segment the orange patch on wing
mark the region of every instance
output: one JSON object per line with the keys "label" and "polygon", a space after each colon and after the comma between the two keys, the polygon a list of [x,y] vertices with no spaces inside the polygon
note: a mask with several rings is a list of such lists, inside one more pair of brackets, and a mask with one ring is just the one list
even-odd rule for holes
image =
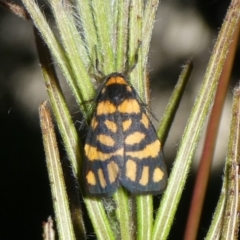
{"label": "orange patch on wing", "polygon": [[119,169],[118,165],[114,162],[113,161],[111,162],[107,165],[108,175],[110,183],[114,183],[115,182],[118,175]]}
{"label": "orange patch on wing", "polygon": [[92,185],[96,185],[96,179],[94,173],[91,171],[89,171],[86,176],[87,182]]}
{"label": "orange patch on wing", "polygon": [[107,184],[105,179],[104,176],[102,169],[98,169],[98,175],[101,187],[104,188],[105,188]]}
{"label": "orange patch on wing", "polygon": [[104,161],[108,160],[113,156],[123,156],[123,148],[121,148],[115,151],[116,152],[108,153],[104,153],[100,151],[98,151],[97,147],[94,147],[88,144],[85,144],[85,152],[88,159],[88,160],[93,161],[97,160]]}
{"label": "orange patch on wing", "polygon": [[142,117],[140,121],[144,126],[147,130],[149,126],[149,121],[147,116],[145,115],[147,114],[142,114]]}
{"label": "orange patch on wing", "polygon": [[128,99],[124,100],[119,106],[118,109],[119,112],[124,113],[130,114],[134,113],[136,114],[140,113],[140,106],[136,99]]}
{"label": "orange patch on wing", "polygon": [[159,168],[158,167],[154,169],[153,174],[153,182],[158,182],[162,180],[164,176],[164,172]]}
{"label": "orange patch on wing", "polygon": [[96,129],[96,128],[98,124],[98,123],[95,117],[94,117],[91,122],[91,127],[94,129],[92,130]]}
{"label": "orange patch on wing", "polygon": [[160,145],[161,145],[159,140],[157,138],[157,140],[150,144],[146,145],[146,146],[143,150],[137,151],[131,151],[125,152],[125,155],[128,156],[135,158],[138,158],[140,160],[146,158],[150,158],[148,157],[154,158],[158,156],[160,149]]}
{"label": "orange patch on wing", "polygon": [[101,134],[97,135],[97,140],[102,144],[108,146],[114,146],[115,144],[115,140],[110,136],[104,134]]}
{"label": "orange patch on wing", "polygon": [[111,114],[116,112],[116,106],[109,101],[107,100],[105,101],[99,102],[97,106],[97,110],[96,115]]}
{"label": "orange patch on wing", "polygon": [[123,122],[122,121],[123,130],[124,132],[128,130],[130,127],[132,123],[132,121],[133,120],[129,119],[127,120]]}
{"label": "orange patch on wing", "polygon": [[125,140],[125,144],[129,145],[133,145],[139,143],[145,138],[145,134],[144,134],[140,132],[135,132],[127,136]]}
{"label": "orange patch on wing", "polygon": [[148,166],[144,166],[143,169],[141,179],[139,181],[140,184],[144,186],[146,186],[148,182],[149,176],[149,167]]}
{"label": "orange patch on wing", "polygon": [[137,165],[135,161],[131,160],[127,160],[126,165],[126,175],[131,181],[135,181],[136,180],[137,172]]}
{"label": "orange patch on wing", "polygon": [[117,132],[117,128],[118,128],[116,123],[112,121],[108,120],[105,120],[104,123],[110,131],[116,133]]}

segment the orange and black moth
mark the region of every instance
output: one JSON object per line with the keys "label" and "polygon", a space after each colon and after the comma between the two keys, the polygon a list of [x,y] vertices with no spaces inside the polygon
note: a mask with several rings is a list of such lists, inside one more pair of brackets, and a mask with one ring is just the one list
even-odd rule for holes
{"label": "orange and black moth", "polygon": [[101,89],[96,99],[96,108],[91,121],[90,128],[87,135],[84,150],[85,150],[84,173],[86,188],[86,193],[93,195],[110,195],[116,191],[119,186],[123,186],[130,192],[134,194],[159,194],[165,189],[167,182],[167,173],[162,154],[161,145],[154,128],[148,117],[145,109],[133,87],[129,84],[124,75],[120,73],[113,73],[107,76]]}

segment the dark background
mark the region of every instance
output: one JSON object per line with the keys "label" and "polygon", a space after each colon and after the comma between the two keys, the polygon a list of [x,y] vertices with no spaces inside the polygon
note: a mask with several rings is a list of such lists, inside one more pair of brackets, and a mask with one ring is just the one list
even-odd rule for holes
{"label": "dark background", "polygon": [[[52,204],[39,123],[38,107],[41,102],[47,99],[35,47],[31,23],[23,20],[0,8],[0,164],[0,239],[6,240],[11,239],[42,239],[42,222],[47,220],[48,216],[53,214]],[[149,65],[152,94],[152,110],[160,120],[164,110],[182,67],[188,58],[192,58],[194,62],[194,70],[167,141],[165,149],[165,155],[169,170],[170,170],[187,120],[196,95],[199,89],[212,48],[226,12],[229,2],[221,0],[215,1],[200,0],[190,1],[161,1],[157,17],[149,57]],[[219,135],[219,139],[215,157],[199,232],[198,239],[203,239],[207,231],[221,189],[223,162],[225,158],[229,128],[232,94],[232,90],[239,77],[239,49],[235,63]],[[201,147],[199,147],[182,198],[169,239],[182,239],[191,196],[196,167],[200,156]],[[76,122],[76,127],[79,129],[77,104],[72,102],[72,115]],[[62,147],[61,140],[58,147]],[[67,87],[64,92],[69,92]]]}

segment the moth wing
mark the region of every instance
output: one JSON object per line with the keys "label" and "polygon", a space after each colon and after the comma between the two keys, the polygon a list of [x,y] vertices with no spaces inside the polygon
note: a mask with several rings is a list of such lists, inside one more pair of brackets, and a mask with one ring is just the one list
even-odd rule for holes
{"label": "moth wing", "polygon": [[86,180],[86,189],[87,193],[94,195],[110,195],[115,192],[119,185],[119,176],[121,168],[123,161],[123,153],[124,149],[120,139],[118,126],[116,116],[114,115],[99,115],[99,116],[95,114],[95,117],[92,119],[91,126],[87,135],[85,146],[85,156],[84,167],[85,171],[84,173]]}
{"label": "moth wing", "polygon": [[132,122],[128,129],[124,131],[124,163],[123,172],[120,180],[122,185],[126,187],[131,193],[152,194],[158,194],[162,192],[165,188],[167,184],[167,170],[163,158],[163,154],[161,148],[161,144],[159,140],[155,130],[146,113],[144,108],[141,105],[141,110],[139,114],[128,115]]}

